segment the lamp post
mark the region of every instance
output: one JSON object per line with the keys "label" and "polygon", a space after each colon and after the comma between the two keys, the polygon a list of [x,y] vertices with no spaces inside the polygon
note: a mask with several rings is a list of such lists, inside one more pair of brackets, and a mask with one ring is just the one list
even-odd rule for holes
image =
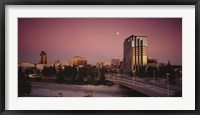
{"label": "lamp post", "polygon": [[166,72],[167,80],[167,94],[169,97],[169,75],[171,74],[167,73]]}
{"label": "lamp post", "polygon": [[179,85],[181,86],[181,82],[182,78],[181,80],[182,75],[182,71],[180,71]]}
{"label": "lamp post", "polygon": [[135,70],[131,71],[133,72],[133,76],[132,81],[133,79],[133,86],[134,84],[134,80],[135,74]]}
{"label": "lamp post", "polygon": [[155,81],[155,70],[153,70],[153,71],[154,83]]}
{"label": "lamp post", "polygon": [[118,77],[118,81],[120,79],[118,75],[115,75]]}

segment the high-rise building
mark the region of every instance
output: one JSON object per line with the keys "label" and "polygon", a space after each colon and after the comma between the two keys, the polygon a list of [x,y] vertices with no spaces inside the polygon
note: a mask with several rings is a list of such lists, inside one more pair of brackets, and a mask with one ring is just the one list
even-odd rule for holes
{"label": "high-rise building", "polygon": [[79,65],[83,66],[87,65],[87,59],[84,58],[79,56],[74,56],[73,61],[75,66],[81,66]]}
{"label": "high-rise building", "polygon": [[120,59],[112,59],[111,62],[111,66],[114,68],[118,68],[120,65]]}
{"label": "high-rise building", "polygon": [[120,61],[120,68],[119,66],[120,70],[122,70],[124,69],[124,62],[122,61]]}
{"label": "high-rise building", "polygon": [[123,47],[124,46],[123,56],[124,68],[125,72],[128,72],[137,71],[142,67],[146,65],[147,65],[147,36],[133,35],[129,36],[129,37],[125,39],[124,43]]}
{"label": "high-rise building", "polygon": [[47,55],[45,51],[41,51],[40,55],[39,64],[47,64]]}

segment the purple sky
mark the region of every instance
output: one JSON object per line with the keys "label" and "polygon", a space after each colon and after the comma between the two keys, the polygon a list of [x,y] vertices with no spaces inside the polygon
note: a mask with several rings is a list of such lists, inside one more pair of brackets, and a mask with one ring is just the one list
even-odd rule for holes
{"label": "purple sky", "polygon": [[66,61],[72,60],[73,56],[80,56],[84,57],[88,59],[88,63],[95,63],[98,61],[104,60],[110,62],[111,59],[116,58],[123,59],[123,45],[124,39],[128,37],[132,34],[148,36],[148,57],[153,57],[159,60],[157,61],[167,63],[168,60],[170,60],[171,64],[182,64],[182,18],[18,18],[18,52],[19,62],[39,63],[39,55],[42,50],[46,51],[48,57],[48,61],[53,61],[57,60]]}

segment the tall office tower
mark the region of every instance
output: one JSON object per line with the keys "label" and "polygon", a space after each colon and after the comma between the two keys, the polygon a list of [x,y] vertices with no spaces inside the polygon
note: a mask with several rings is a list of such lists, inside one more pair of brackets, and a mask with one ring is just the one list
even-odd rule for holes
{"label": "tall office tower", "polygon": [[147,65],[147,36],[133,35],[131,35],[131,36],[125,39],[124,44],[124,56],[123,54],[124,68],[125,72],[139,71],[140,68],[146,65]]}
{"label": "tall office tower", "polygon": [[47,55],[45,51],[41,51],[40,56],[39,64],[47,64]]}

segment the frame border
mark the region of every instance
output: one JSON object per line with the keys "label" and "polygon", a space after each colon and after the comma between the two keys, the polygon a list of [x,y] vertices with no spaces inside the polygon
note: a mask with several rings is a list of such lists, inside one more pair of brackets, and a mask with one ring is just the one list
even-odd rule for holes
{"label": "frame border", "polygon": [[[200,64],[199,59],[200,55],[199,51],[200,47],[200,40],[199,42],[200,36],[200,0],[122,0],[109,0],[111,1],[105,0],[55,0],[1,0],[0,3],[1,12],[0,13],[0,26],[1,24],[0,33],[0,66],[0,75],[1,73],[0,82],[0,109],[1,115],[31,115],[35,114],[42,115],[48,114],[46,115],[66,115],[64,114],[77,115],[81,114],[88,115],[94,115],[92,114],[101,115],[108,115],[112,114],[117,115],[126,114],[130,115],[134,114],[139,115],[161,115],[159,114],[168,115],[168,114],[175,115],[198,115],[200,112],[199,107],[199,98],[200,94],[199,87],[200,87],[199,82],[200,84],[199,77],[199,66]],[[46,110],[5,110],[5,6],[8,5],[195,5],[195,59],[195,103],[195,110],[119,110],[121,111],[113,110],[67,110],[69,111],[59,110],[50,111]]]}

